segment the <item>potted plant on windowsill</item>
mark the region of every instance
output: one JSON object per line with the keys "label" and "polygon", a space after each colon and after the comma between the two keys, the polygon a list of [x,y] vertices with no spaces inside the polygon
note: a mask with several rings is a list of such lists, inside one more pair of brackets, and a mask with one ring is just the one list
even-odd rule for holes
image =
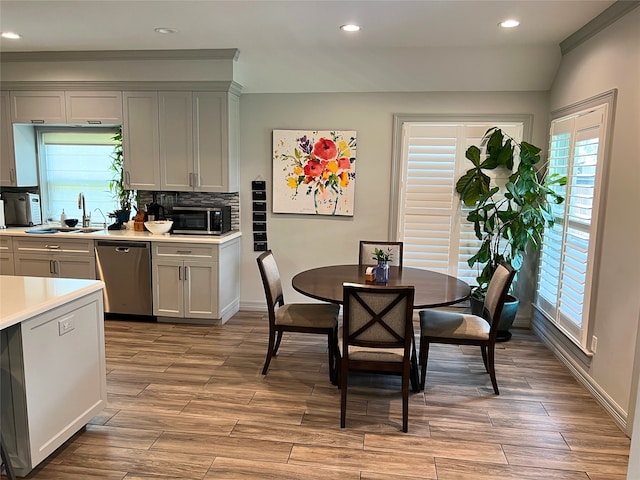
{"label": "potted plant on windowsill", "polygon": [[118,201],[119,209],[114,211],[112,216],[116,218],[116,223],[121,224],[126,223],[130,218],[132,206],[134,208],[137,195],[136,191],[132,190],[126,189],[123,160],[122,129],[118,128],[113,138],[115,142],[114,151],[111,157],[112,161],[110,166],[113,176],[109,184],[110,190],[114,198]]}
{"label": "potted plant on windowsill", "polygon": [[[480,146],[472,146],[467,149],[465,157],[474,165],[457,181],[456,190],[465,205],[472,208],[466,219],[473,224],[476,237],[483,242],[478,250],[468,261],[470,267],[478,265],[479,274],[476,278],[478,284],[472,291],[471,302],[474,313],[481,314],[489,281],[500,262],[510,263],[516,271],[520,269],[529,246],[536,250],[541,245],[544,228],[554,226],[550,203],[562,203],[565,199],[553,190],[552,185],[566,185],[566,178],[556,174],[546,175],[535,167],[540,161],[540,148],[523,141],[519,143],[496,127],[492,127],[484,134],[481,144],[486,146],[486,155],[482,155]],[[498,340],[508,340],[511,336],[509,330],[515,318],[518,304],[516,297],[511,297],[515,302],[515,306],[505,306],[498,328]],[[499,186],[485,171],[504,168],[511,173],[503,186]]]}

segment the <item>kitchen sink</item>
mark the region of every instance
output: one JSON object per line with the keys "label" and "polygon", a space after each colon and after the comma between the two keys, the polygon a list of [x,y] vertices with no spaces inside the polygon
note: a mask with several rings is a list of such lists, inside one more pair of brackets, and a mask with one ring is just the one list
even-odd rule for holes
{"label": "kitchen sink", "polygon": [[105,229],[98,227],[51,227],[47,230],[54,230],[59,232],[72,233],[91,233],[100,231]]}

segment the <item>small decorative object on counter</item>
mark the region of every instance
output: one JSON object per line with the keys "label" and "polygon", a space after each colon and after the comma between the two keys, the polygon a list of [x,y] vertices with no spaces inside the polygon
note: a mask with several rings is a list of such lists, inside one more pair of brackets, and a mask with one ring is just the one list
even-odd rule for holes
{"label": "small decorative object on counter", "polygon": [[65,226],[65,222],[67,217],[65,212],[63,208],[60,218],[60,222],[61,226]]}
{"label": "small decorative object on counter", "polygon": [[134,231],[145,231],[145,227],[144,223],[146,220],[146,213],[143,211],[138,211],[134,217]]}
{"label": "small decorative object on counter", "polygon": [[378,265],[375,269],[375,282],[382,284],[387,284],[389,279],[389,262],[391,261],[392,257],[391,249],[389,248],[385,251],[379,248],[375,248],[372,258],[378,261]]}

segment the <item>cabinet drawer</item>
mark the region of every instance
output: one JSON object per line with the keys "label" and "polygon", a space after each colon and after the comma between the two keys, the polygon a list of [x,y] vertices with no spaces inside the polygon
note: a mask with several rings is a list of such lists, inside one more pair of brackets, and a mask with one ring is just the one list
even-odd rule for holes
{"label": "cabinet drawer", "polygon": [[218,257],[218,245],[179,243],[166,243],[154,242],[152,245],[152,254],[153,258],[172,258],[195,259],[200,259],[206,261],[217,261]]}
{"label": "cabinet drawer", "polygon": [[12,237],[2,236],[0,236],[0,252],[12,252],[13,250],[13,246]]}
{"label": "cabinet drawer", "polygon": [[69,255],[85,255],[94,256],[94,244],[93,240],[87,239],[62,239],[48,237],[39,239],[25,238],[14,238],[14,252],[34,252],[63,253]]}

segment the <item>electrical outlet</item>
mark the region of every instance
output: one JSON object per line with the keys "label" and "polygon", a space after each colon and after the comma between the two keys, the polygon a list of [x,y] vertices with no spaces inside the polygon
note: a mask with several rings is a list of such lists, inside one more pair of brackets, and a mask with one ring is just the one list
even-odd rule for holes
{"label": "electrical outlet", "polygon": [[597,344],[598,340],[596,336],[592,336],[591,347],[591,352],[595,354],[597,350]]}
{"label": "electrical outlet", "polygon": [[58,319],[59,336],[61,336],[72,331],[75,327],[75,323],[72,316],[70,316],[59,320]]}

